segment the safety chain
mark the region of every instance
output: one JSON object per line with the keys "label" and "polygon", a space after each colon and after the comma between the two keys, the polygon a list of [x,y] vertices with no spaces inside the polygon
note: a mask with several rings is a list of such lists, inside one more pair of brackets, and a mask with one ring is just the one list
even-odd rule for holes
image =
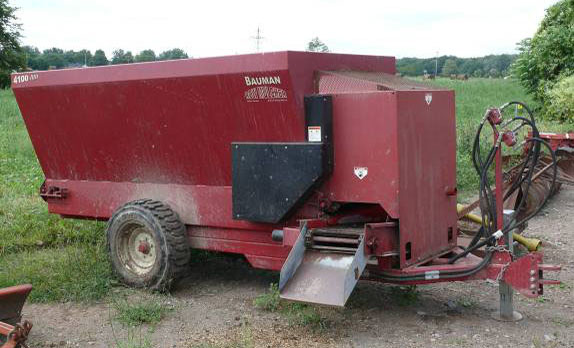
{"label": "safety chain", "polygon": [[498,245],[494,246],[487,246],[486,249],[488,251],[490,251],[495,252],[493,251],[502,252],[506,252],[510,253],[510,251],[503,245]]}
{"label": "safety chain", "polygon": [[[511,256],[511,260],[512,260],[512,253],[503,245],[497,245],[495,246],[490,246],[486,247],[487,252],[488,251],[505,252],[509,254]],[[508,261],[510,262],[505,263],[502,267],[496,278],[497,283],[500,279],[501,281],[503,277],[506,270],[510,265],[512,261]]]}
{"label": "safety chain", "polygon": [[507,263],[503,265],[501,269],[496,278],[496,281],[499,282],[503,277],[505,272],[511,263],[512,262],[507,262]]}

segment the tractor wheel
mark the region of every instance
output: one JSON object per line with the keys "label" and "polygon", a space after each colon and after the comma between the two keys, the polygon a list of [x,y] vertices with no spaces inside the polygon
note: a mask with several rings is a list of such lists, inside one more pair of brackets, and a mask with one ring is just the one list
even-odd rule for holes
{"label": "tractor wheel", "polygon": [[167,205],[161,202],[149,199],[144,199],[127,203],[116,211],[109,221],[107,228],[107,245],[113,267],[120,280],[129,286],[164,291],[169,289],[177,279],[181,278],[186,272],[190,257],[190,249],[185,226],[174,211]]}

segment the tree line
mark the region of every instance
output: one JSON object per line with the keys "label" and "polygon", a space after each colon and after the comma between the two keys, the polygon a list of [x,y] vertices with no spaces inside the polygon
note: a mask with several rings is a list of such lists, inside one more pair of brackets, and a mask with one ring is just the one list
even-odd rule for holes
{"label": "tree line", "polygon": [[510,74],[511,66],[516,59],[518,55],[510,54],[503,54],[499,55],[488,55],[483,57],[471,58],[461,58],[454,56],[443,56],[436,58],[405,58],[397,59],[396,64],[397,71],[403,75],[410,76],[420,76],[425,74],[434,75],[436,69],[436,75],[441,76],[449,76],[455,74],[465,74],[472,77],[503,77]]}
{"label": "tree line", "polygon": [[[151,49],[144,50],[135,55],[130,51],[119,49],[113,51],[112,56],[108,58],[103,50],[99,49],[93,53],[89,50],[84,49],[78,51],[55,48],[46,49],[42,51],[35,47],[29,46],[22,46],[21,53],[24,57],[24,68],[31,70],[44,70],[88,66],[99,66],[111,64],[121,64],[190,58],[184,50],[176,48],[162,52],[158,55]],[[443,56],[436,58],[403,58],[396,60],[397,72],[407,76],[420,76],[426,73],[431,75],[435,74],[435,67],[438,75],[466,74],[475,77],[498,77],[508,75],[510,67],[517,55],[503,54],[501,55],[493,55],[477,58],[460,58],[453,56]],[[328,47],[316,39],[310,41],[308,51],[329,52]]]}
{"label": "tree line", "polygon": [[55,48],[46,49],[42,51],[35,47],[29,46],[23,46],[19,52],[23,59],[24,70],[42,70],[57,69],[88,66],[101,66],[111,64],[123,64],[163,60],[184,59],[189,57],[184,50],[177,48],[172,49],[162,52],[158,55],[151,49],[144,50],[135,55],[130,51],[126,51],[119,49],[113,51],[112,55],[109,59],[103,50],[99,49],[93,53],[89,50],[84,49],[78,51]]}

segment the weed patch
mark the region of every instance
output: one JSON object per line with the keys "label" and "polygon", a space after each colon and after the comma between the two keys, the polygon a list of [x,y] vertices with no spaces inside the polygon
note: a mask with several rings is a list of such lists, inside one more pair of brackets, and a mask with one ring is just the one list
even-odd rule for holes
{"label": "weed patch", "polygon": [[116,320],[125,325],[132,327],[139,326],[143,324],[155,325],[155,324],[159,323],[172,308],[164,303],[160,298],[153,298],[134,301],[130,302],[124,299],[115,301],[114,303],[114,307],[116,311]]}
{"label": "weed patch", "polygon": [[395,286],[391,288],[391,297],[395,303],[401,306],[410,306],[416,304],[418,301],[418,294],[416,286]]}
{"label": "weed patch", "polygon": [[268,291],[255,299],[254,304],[257,308],[271,312],[277,312],[285,316],[291,325],[307,327],[314,329],[323,329],[327,327],[327,321],[320,314],[317,307],[307,304],[288,302],[280,299],[278,285],[272,282]]}
{"label": "weed patch", "polygon": [[115,340],[116,344],[116,348],[152,348],[153,346],[151,340],[151,336],[149,332],[144,332],[141,327],[137,329],[131,328],[127,330],[125,337],[121,338],[116,338]]}

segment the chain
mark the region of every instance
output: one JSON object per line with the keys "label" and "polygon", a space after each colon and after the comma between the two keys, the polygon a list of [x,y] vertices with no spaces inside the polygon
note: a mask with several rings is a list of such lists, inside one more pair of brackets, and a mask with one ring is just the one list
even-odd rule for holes
{"label": "chain", "polygon": [[32,327],[32,323],[25,321],[21,324],[16,324],[12,330],[7,336],[7,343],[14,344],[17,346],[24,348],[28,348],[25,342]]}
{"label": "chain", "polygon": [[[486,251],[507,252],[511,257],[512,253],[503,245],[497,245],[495,246],[490,246],[486,247]],[[505,272],[512,262],[513,261],[509,261],[510,262],[505,263],[502,267],[496,278],[496,281],[499,282],[503,277]],[[511,258],[511,260],[512,260],[512,256]]]}
{"label": "chain", "polygon": [[512,262],[507,262],[507,263],[503,265],[501,269],[496,278],[496,281],[499,282],[503,277],[505,272],[511,263]]}
{"label": "chain", "polygon": [[490,251],[495,252],[493,251],[500,252],[506,252],[510,253],[510,251],[503,245],[498,245],[494,246],[487,246],[486,249],[488,251]]}

